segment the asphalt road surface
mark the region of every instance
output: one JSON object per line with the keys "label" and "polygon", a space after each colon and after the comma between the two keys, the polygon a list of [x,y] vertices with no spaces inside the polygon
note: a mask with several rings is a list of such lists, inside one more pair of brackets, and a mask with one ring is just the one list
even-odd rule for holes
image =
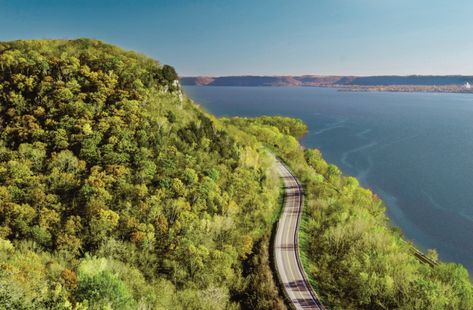
{"label": "asphalt road surface", "polygon": [[284,206],[282,214],[278,222],[274,246],[274,253],[276,268],[286,296],[294,309],[324,309],[320,301],[308,282],[306,277],[299,257],[298,246],[298,228],[300,220],[302,208],[302,188],[296,177],[292,173],[285,164],[278,160],[277,166],[280,177],[284,180],[285,194]]}

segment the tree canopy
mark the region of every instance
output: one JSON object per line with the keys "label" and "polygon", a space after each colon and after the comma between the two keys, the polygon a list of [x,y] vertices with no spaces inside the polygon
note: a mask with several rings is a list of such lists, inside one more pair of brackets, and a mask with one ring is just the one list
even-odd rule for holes
{"label": "tree canopy", "polygon": [[[268,273],[269,265],[258,265],[263,237],[268,234],[278,202],[279,180],[271,168],[273,158],[257,143],[238,138],[238,130],[230,133],[224,125],[182,95],[174,68],[151,59],[95,40],[94,39],[0,42],[0,188],[0,308],[19,309],[42,309],[53,305],[67,309],[129,308],[204,309],[237,308],[244,304],[253,304],[252,279],[260,277],[253,272]],[[274,285],[267,290],[276,305],[278,293]]]}

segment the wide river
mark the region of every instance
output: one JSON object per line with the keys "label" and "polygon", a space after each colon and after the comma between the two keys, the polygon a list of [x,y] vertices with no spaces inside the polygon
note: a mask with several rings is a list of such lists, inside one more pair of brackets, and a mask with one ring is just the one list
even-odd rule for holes
{"label": "wide river", "polygon": [[362,185],[371,189],[383,198],[387,206],[388,215],[395,224],[401,228],[405,236],[422,249],[435,248],[443,260],[463,263],[472,273],[473,269],[473,95],[463,94],[343,92],[328,88],[244,87],[208,87],[186,86],[185,93],[209,111],[219,116],[241,116],[282,115],[300,118],[308,125],[309,131],[302,141],[304,146],[321,150],[326,160],[339,166],[346,175],[356,176]]}

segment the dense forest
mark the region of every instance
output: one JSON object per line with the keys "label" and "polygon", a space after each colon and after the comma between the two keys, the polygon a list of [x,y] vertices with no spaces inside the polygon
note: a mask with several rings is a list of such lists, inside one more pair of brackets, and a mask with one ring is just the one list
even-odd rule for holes
{"label": "dense forest", "polygon": [[0,309],[7,309],[164,309],[283,308],[269,266],[267,253],[269,235],[279,204],[280,181],[272,168],[274,157],[257,143],[250,143],[238,138],[238,131],[229,132],[224,125],[182,95],[174,69],[141,55],[93,40],[81,39],[69,41],[20,41],[0,43]]}
{"label": "dense forest", "polygon": [[270,265],[270,234],[281,205],[280,181],[273,167],[276,154],[286,161],[305,185],[306,203],[301,238],[302,252],[306,271],[325,304],[333,309],[473,309],[473,292],[467,271],[459,265],[441,263],[433,267],[421,263],[412,255],[411,245],[403,240],[400,232],[390,226],[381,200],[368,190],[361,188],[355,178],[342,176],[338,168],[325,162],[318,150],[302,149],[297,140],[308,130],[302,121],[281,117],[215,119],[183,95],[173,68],[141,55],[93,40],[20,41],[0,43],[0,309],[284,309]]}

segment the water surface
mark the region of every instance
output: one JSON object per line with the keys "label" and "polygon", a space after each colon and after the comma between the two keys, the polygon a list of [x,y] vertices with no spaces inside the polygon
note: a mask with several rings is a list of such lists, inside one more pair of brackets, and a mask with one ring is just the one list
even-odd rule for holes
{"label": "water surface", "polygon": [[471,272],[473,268],[473,94],[399,93],[355,92],[339,92],[334,89],[322,88],[248,87],[205,87],[189,86],[184,88],[188,95],[209,111],[219,116],[238,116],[283,115],[301,118],[308,124],[309,131],[302,141],[305,146],[319,148],[326,160],[339,166],[345,174],[356,176],[362,185],[370,188],[384,199],[387,205],[388,215],[396,225],[400,227],[407,238],[414,241],[421,249],[436,248],[443,260],[463,263]]}

